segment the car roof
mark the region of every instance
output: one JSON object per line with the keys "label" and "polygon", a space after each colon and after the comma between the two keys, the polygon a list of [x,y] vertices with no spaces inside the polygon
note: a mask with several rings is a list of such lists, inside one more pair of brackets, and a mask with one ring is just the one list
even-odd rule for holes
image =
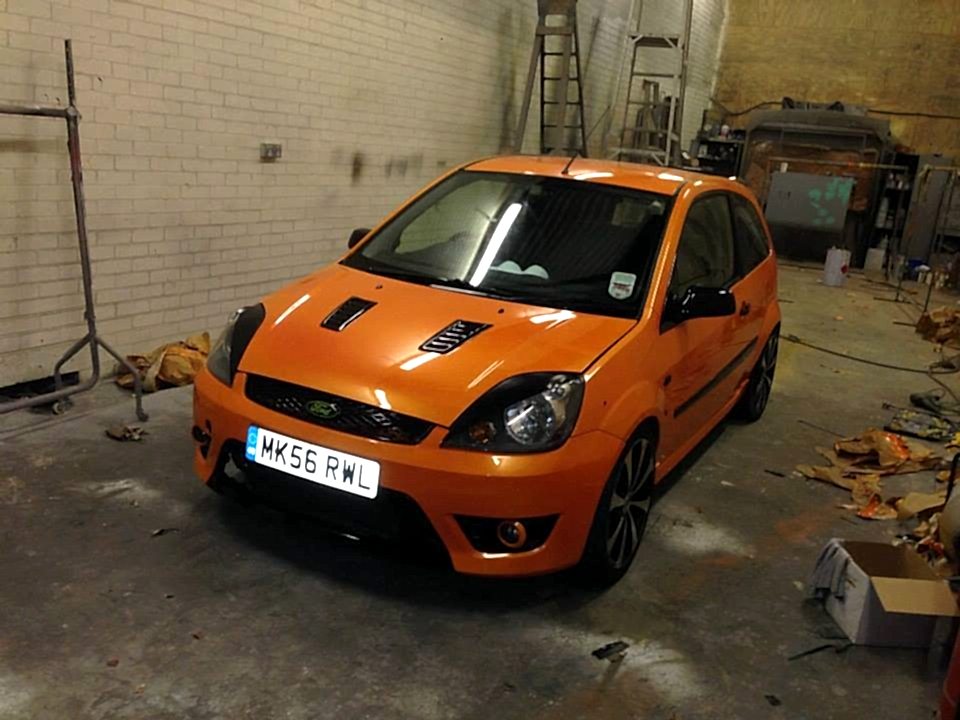
{"label": "car roof", "polygon": [[667,167],[578,157],[570,164],[570,156],[538,156],[514,155],[483,159],[463,168],[469,171],[523,174],[578,180],[640,190],[673,196],[686,182],[725,188],[735,188],[739,184],[726,178]]}

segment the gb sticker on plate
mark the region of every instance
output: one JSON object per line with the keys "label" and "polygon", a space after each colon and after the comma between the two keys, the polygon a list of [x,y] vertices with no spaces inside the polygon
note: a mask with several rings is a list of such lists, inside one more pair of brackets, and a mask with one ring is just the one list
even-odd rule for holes
{"label": "gb sticker on plate", "polygon": [[620,272],[613,272],[611,276],[608,291],[609,295],[615,299],[622,300],[627,299],[633,295],[637,279],[637,275],[632,273]]}

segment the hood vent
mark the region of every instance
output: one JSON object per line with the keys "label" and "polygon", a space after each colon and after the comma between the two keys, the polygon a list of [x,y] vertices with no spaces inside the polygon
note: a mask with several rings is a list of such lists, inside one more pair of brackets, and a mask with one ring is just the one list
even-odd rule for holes
{"label": "hood vent", "polygon": [[457,348],[471,338],[489,328],[492,325],[461,320],[457,320],[445,328],[420,346],[421,351],[443,354],[448,353]]}
{"label": "hood vent", "polygon": [[357,297],[351,297],[331,313],[321,324],[322,327],[338,332],[343,330],[362,315],[378,303]]}

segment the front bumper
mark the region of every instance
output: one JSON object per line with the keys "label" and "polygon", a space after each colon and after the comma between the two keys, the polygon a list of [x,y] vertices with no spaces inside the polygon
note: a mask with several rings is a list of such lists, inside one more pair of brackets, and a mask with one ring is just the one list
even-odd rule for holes
{"label": "front bumper", "polygon": [[[375,460],[381,464],[380,488],[410,498],[418,506],[444,545],[456,570],[467,574],[513,576],[543,574],[575,565],[580,559],[602,489],[623,447],[621,440],[599,430],[574,436],[562,447],[549,453],[530,455],[493,455],[439,447],[447,429],[436,427],[422,443],[412,446],[378,441],[334,431],[283,415],[251,402],[244,394],[246,376],[239,372],[232,389],[225,386],[205,370],[196,377],[194,393],[194,423],[210,437],[196,443],[193,466],[201,480],[209,484],[222,469],[221,458],[232,442],[243,443],[249,426],[253,424],[312,443]],[[480,552],[471,544],[456,517],[512,519],[557,516],[546,541],[534,550],[512,553]]]}

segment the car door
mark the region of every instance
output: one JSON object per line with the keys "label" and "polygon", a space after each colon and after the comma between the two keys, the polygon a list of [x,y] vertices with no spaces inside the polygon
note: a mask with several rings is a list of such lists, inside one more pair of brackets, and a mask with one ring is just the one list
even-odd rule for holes
{"label": "car door", "polygon": [[[751,358],[764,340],[758,336],[762,330],[766,310],[773,301],[776,290],[775,271],[771,263],[764,262],[772,255],[767,233],[754,206],[746,197],[729,193],[734,229],[734,243],[738,278],[733,287],[738,306],[738,313],[734,321],[734,340],[739,351]],[[751,369],[751,363],[745,362],[738,375],[742,379]]]}
{"label": "car door", "polygon": [[[667,416],[661,435],[663,455],[671,454],[700,431],[721,410],[736,384],[729,370],[737,355],[734,333],[734,317],[693,318],[677,323],[662,320],[660,342],[665,357],[671,360],[664,381],[664,409]],[[738,280],[729,200],[724,192],[712,192],[696,198],[687,212],[676,252],[666,303],[680,299],[690,287],[729,288]]]}

